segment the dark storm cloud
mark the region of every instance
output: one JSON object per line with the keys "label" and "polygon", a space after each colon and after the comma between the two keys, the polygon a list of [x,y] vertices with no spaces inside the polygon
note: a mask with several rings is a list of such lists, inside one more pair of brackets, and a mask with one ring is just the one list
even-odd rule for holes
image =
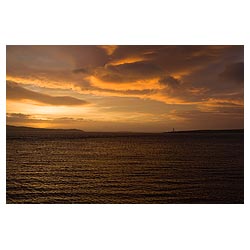
{"label": "dark storm cloud", "polygon": [[114,72],[118,72],[122,73],[126,75],[127,74],[134,76],[141,76],[141,77],[145,76],[146,78],[149,77],[153,77],[157,76],[162,73],[162,69],[158,66],[154,64],[146,62],[137,62],[133,63],[125,63],[120,65],[114,66],[108,66],[108,69]]}
{"label": "dark storm cloud", "polygon": [[[168,87],[168,91],[164,89],[160,91],[162,95],[165,93],[174,97],[179,97],[184,100],[194,100],[201,101],[208,98],[204,95],[208,93],[212,95],[218,92],[236,92],[235,86],[228,85],[232,79],[236,79],[236,75],[240,77],[239,66],[228,69],[231,73],[225,72],[224,78],[228,81],[219,82],[218,75],[225,70],[225,65],[242,59],[244,55],[244,46],[218,46],[120,46],[115,50],[106,66],[97,68],[92,71],[92,75],[101,80],[108,83],[122,83],[131,82],[131,89],[137,81],[155,78],[159,78],[159,84]],[[129,58],[141,60],[141,61],[130,63],[125,63]],[[117,60],[121,63],[113,65],[112,62],[117,62]],[[127,85],[124,90],[127,91]],[[119,93],[121,89],[119,86]],[[116,90],[114,85],[114,91]]]}
{"label": "dark storm cloud", "polygon": [[[68,99],[72,94],[77,97],[83,94],[95,103],[98,108],[102,107],[102,101],[115,97],[115,101],[107,105],[110,111],[117,111],[118,102],[125,101],[123,111],[130,110],[130,98],[135,98],[136,102],[147,103],[155,107],[160,103],[160,109],[165,112],[166,106],[175,105],[181,109],[184,113],[172,114],[188,120],[192,120],[192,124],[197,124],[202,127],[208,125],[207,119],[212,127],[222,123],[219,119],[220,114],[226,117],[227,122],[224,123],[224,127],[232,121],[232,126],[238,123],[237,118],[242,123],[244,106],[243,99],[244,91],[243,87],[244,75],[244,46],[233,45],[219,46],[215,45],[201,46],[174,46],[129,46],[124,46],[13,46],[7,47],[7,78],[26,87],[13,91],[8,97],[16,100],[27,99],[34,100],[53,105],[65,105],[66,102],[70,103],[85,102],[76,98]],[[68,96],[58,98],[51,96],[57,94],[56,89],[63,89]],[[46,92],[50,95],[43,95],[43,87],[52,88],[53,92]],[[123,121],[123,114],[119,114],[119,119]],[[40,93],[29,90],[34,90],[40,89]],[[147,107],[142,111],[152,110]],[[190,109],[190,112],[184,112],[186,109]],[[7,86],[7,90],[11,87]]]}
{"label": "dark storm cloud", "polygon": [[75,69],[74,68],[73,73],[79,74],[77,73],[88,74],[88,71],[87,70],[83,68],[78,68],[80,69]]}
{"label": "dark storm cloud", "polygon": [[189,70],[202,67],[212,62],[215,62],[224,58],[229,59],[239,55],[238,50],[231,46],[212,46],[182,45],[184,46],[176,45],[168,46],[121,46],[115,51],[113,55],[113,59],[122,59],[122,58],[139,56],[144,58],[147,61],[169,71],[169,72],[173,72],[185,70]]}
{"label": "dark storm cloud", "polygon": [[180,81],[177,79],[171,76],[167,76],[165,77],[160,79],[159,82],[161,84],[165,86],[166,86],[170,87],[174,89],[180,86]]}
{"label": "dark storm cloud", "polygon": [[73,97],[67,96],[52,96],[29,90],[19,86],[19,85],[13,82],[7,81],[7,87],[6,91],[7,95],[7,99],[16,100],[22,100],[26,99],[35,101],[41,103],[53,105],[66,105],[64,106],[71,105],[82,105],[87,104],[87,102]]}
{"label": "dark storm cloud", "polygon": [[[83,68],[87,71],[104,66],[108,62],[108,57],[104,50],[96,46],[7,46],[7,58],[6,62],[7,70],[6,69],[8,79],[18,82],[29,83],[45,87],[58,88],[71,88],[76,83],[81,85],[82,74],[74,74],[76,73],[80,73],[79,68],[83,74]],[[75,68],[76,72],[72,72]]]}
{"label": "dark storm cloud", "polygon": [[232,81],[241,84],[244,82],[244,64],[243,62],[239,62],[237,63],[233,63],[226,66],[224,71],[219,75],[220,78],[226,81]]}
{"label": "dark storm cloud", "polygon": [[[17,77],[26,77],[28,84],[30,79],[38,79],[41,85],[43,83],[55,87],[67,88],[77,86],[90,88],[88,81],[85,77],[89,76],[93,76],[103,81],[113,83],[123,83],[130,82],[132,87],[135,81],[156,78],[160,78],[160,84],[165,84],[173,88],[179,84],[169,79],[168,85],[164,79],[165,75],[169,75],[174,78],[177,76],[183,78],[182,81],[188,84],[182,85],[183,88],[189,85],[189,87],[201,87],[211,89],[215,92],[217,88],[222,90],[226,88],[226,80],[231,81],[229,78],[235,79],[241,75],[235,65],[225,70],[225,65],[230,64],[230,65],[243,60],[244,54],[244,46],[184,46],[170,46],[159,45],[141,46],[127,46],[118,46],[110,56],[99,46],[8,46],[7,51],[8,55],[7,60],[7,74]],[[219,79],[215,78],[223,71],[225,71]],[[218,84],[220,79],[224,79],[224,83]],[[127,62],[131,58],[136,60],[133,62]]]}
{"label": "dark storm cloud", "polygon": [[161,45],[139,45],[141,46],[135,45],[122,45],[124,46],[119,46],[114,52],[111,58],[109,59],[121,59],[129,57],[138,56],[143,56],[147,59],[149,59],[155,56],[158,51],[162,50],[162,49],[167,46]]}
{"label": "dark storm cloud", "polygon": [[12,69],[12,66],[16,68],[25,65],[31,68],[46,69],[64,69],[72,66],[75,68],[84,68],[89,66],[96,67],[104,65],[108,59],[108,57],[105,52],[97,46],[87,45],[82,46],[74,45],[70,45],[52,46],[54,45],[34,46],[11,45],[7,47],[7,69]]}
{"label": "dark storm cloud", "polygon": [[[243,46],[120,46],[112,55],[113,59],[104,67],[96,69],[93,74],[97,78],[107,83],[106,85],[99,85],[99,91],[107,91],[109,83],[122,83],[131,82],[130,89],[126,86],[122,89],[113,85],[113,89],[108,91],[113,93],[128,95],[135,94],[144,98],[148,96],[150,99],[161,100],[168,104],[168,98],[172,104],[174,98],[180,103],[196,103],[207,102],[212,96],[223,100],[227,99],[233,103],[243,99],[243,90],[234,84],[236,80],[240,81],[242,75],[239,70],[244,66],[236,63],[244,56]],[[164,88],[158,89],[150,85],[150,89],[145,84],[145,90],[134,90],[132,86],[136,86],[136,81],[152,79],[152,78],[159,78],[158,83]],[[124,63],[129,57],[142,60],[142,61],[130,63]],[[112,65],[112,60],[117,63],[117,59],[120,59],[120,64]],[[230,61],[230,67],[226,67]],[[222,76],[218,77],[222,71]],[[229,94],[232,99],[228,99]],[[233,99],[237,95],[237,99]],[[225,102],[222,101],[220,105]]]}
{"label": "dark storm cloud", "polygon": [[63,53],[71,58],[73,58],[73,63],[75,66],[75,68],[79,68],[94,67],[102,66],[107,62],[108,58],[108,56],[103,49],[99,48],[98,46],[88,45],[80,46],[82,45],[77,46],[73,45],[71,46],[63,46],[62,50],[62,54]]}
{"label": "dark storm cloud", "polygon": [[159,75],[163,74],[163,72],[161,68],[154,64],[146,62],[136,62],[132,63],[124,63],[117,65],[107,65],[103,68],[100,68],[95,71],[94,75],[100,79],[107,82],[112,82],[121,83],[130,81],[134,81],[146,79],[150,79],[155,77],[159,77]]}

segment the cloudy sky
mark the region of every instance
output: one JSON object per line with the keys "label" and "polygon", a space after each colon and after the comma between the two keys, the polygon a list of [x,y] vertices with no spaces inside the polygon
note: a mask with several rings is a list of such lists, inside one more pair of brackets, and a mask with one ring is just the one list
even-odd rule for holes
{"label": "cloudy sky", "polygon": [[7,46],[7,124],[37,127],[56,128],[78,128],[87,131],[127,131],[160,132],[172,130],[173,126],[177,130],[208,129],[222,129],[243,128],[244,118],[244,46],[177,46]]}

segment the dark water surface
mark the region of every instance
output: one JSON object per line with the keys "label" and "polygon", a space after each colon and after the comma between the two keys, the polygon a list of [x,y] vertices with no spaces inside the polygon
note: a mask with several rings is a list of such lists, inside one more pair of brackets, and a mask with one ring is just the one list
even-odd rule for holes
{"label": "dark water surface", "polygon": [[109,134],[87,133],[83,135],[73,134],[56,134],[46,135],[41,134],[27,135],[28,134],[7,136],[7,203],[244,203],[244,133],[205,133],[133,134]]}

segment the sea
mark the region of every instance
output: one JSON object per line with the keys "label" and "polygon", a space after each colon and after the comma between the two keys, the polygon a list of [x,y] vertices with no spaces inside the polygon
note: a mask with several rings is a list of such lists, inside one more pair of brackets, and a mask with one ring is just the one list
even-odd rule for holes
{"label": "sea", "polygon": [[244,132],[234,131],[227,132],[220,131],[169,133],[82,133],[78,131],[42,132],[7,132],[6,193],[6,203],[67,204],[192,204],[227,204],[244,203]]}

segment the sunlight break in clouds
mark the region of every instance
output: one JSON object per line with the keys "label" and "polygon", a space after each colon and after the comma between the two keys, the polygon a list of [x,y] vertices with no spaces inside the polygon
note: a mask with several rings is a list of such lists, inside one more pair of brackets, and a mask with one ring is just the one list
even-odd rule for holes
{"label": "sunlight break in clouds", "polygon": [[244,111],[244,47],[231,45],[225,46],[183,46],[179,45],[170,46],[98,45],[81,46],[7,46],[7,123],[15,125],[26,125],[65,128],[78,128],[90,131],[118,131],[123,130],[160,132],[169,130],[174,126],[177,130],[196,129],[220,129],[243,128]]}

